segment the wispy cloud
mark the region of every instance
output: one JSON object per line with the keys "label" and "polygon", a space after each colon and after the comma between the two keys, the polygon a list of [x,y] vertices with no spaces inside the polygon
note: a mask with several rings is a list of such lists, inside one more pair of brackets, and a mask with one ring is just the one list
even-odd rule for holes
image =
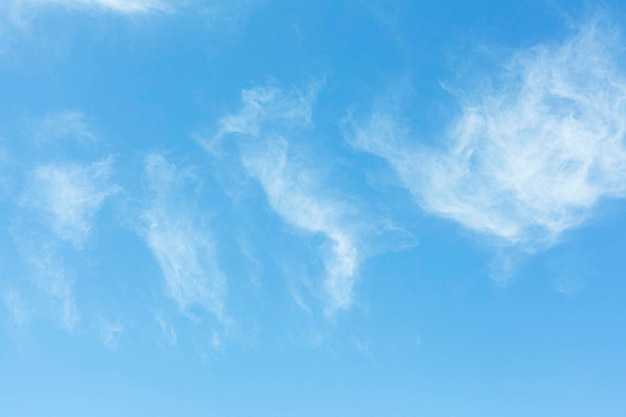
{"label": "wispy cloud", "polygon": [[265,150],[244,156],[243,162],[245,167],[260,183],[267,197],[270,207],[287,223],[303,231],[323,234],[331,243],[331,247],[324,250],[324,263],[327,274],[324,284],[324,289],[328,297],[327,313],[350,307],[352,300],[352,291],[356,278],[359,256],[356,239],[346,218],[347,207],[340,203],[324,195],[324,190],[318,190],[311,180],[311,174],[288,159],[287,144],[284,140],[269,141]]}
{"label": "wispy cloud", "polygon": [[182,193],[190,179],[185,171],[179,170],[160,155],[150,155],[145,162],[145,175],[149,191],[148,204],[142,214],[144,225],[142,232],[165,277],[168,295],[176,301],[181,310],[186,311],[195,307],[199,307],[214,315],[219,322],[226,323],[228,319],[225,313],[225,301],[227,294],[227,280],[218,263],[215,244],[206,220],[194,206],[194,202]]}
{"label": "wispy cloud", "polygon": [[85,116],[80,111],[67,110],[65,111],[52,113],[39,120],[27,122],[26,133],[38,142],[43,144],[47,144],[63,140],[69,140],[81,143],[91,143],[96,142],[96,137],[86,123]]}
{"label": "wispy cloud", "polygon": [[209,151],[220,145],[221,140],[227,135],[242,135],[250,137],[259,137],[262,129],[270,126],[276,129],[284,129],[312,126],[312,110],[320,85],[319,83],[313,83],[304,91],[295,90],[285,91],[273,83],[269,83],[268,85],[242,91],[241,95],[242,107],[239,112],[223,117],[219,122],[219,129],[217,135],[210,140],[200,140],[205,148]]}
{"label": "wispy cloud", "polygon": [[205,27],[213,39],[237,37],[250,14],[261,5],[266,3],[262,0],[100,0],[0,0],[0,57],[12,57],[24,44],[22,40],[33,37],[34,45],[42,45],[55,46],[58,40],[57,33],[52,34],[37,23],[50,14],[69,12],[74,15],[122,18],[127,21],[164,15],[192,14],[206,23]]}
{"label": "wispy cloud", "polygon": [[155,319],[161,332],[161,336],[160,339],[161,343],[165,343],[170,346],[175,346],[177,343],[177,335],[174,326],[165,319],[162,314],[156,314]]}
{"label": "wispy cloud", "polygon": [[117,191],[117,187],[111,184],[110,179],[114,159],[108,158],[89,164],[55,164],[43,165],[34,169],[30,177],[30,181],[22,199],[24,205],[31,206],[41,211],[45,220],[60,239],[70,242],[80,248],[90,233],[95,215],[106,198]]}
{"label": "wispy cloud", "polygon": [[161,12],[170,10],[172,6],[171,2],[167,2],[159,0],[19,0],[16,4],[23,7],[34,6],[46,7],[55,6],[59,6],[71,9],[103,11],[108,11],[123,14],[135,14],[155,12]]}
{"label": "wispy cloud", "polygon": [[553,244],[564,232],[581,224],[589,217],[598,202],[606,198],[623,197],[626,193],[626,148],[624,142],[626,123],[626,74],[619,65],[618,54],[622,42],[616,31],[603,22],[596,20],[585,25],[573,36],[561,43],[543,44],[514,54],[504,62],[502,72],[491,80],[461,94],[461,114],[449,130],[448,145],[444,150],[427,149],[412,142],[408,128],[397,122],[397,117],[383,106],[364,122],[353,122],[349,141],[354,147],[384,157],[395,170],[402,183],[412,194],[424,210],[453,220],[472,230],[499,238],[504,242],[531,248]]}
{"label": "wispy cloud", "polygon": [[45,11],[57,9],[100,14],[105,13],[121,16],[134,16],[168,12],[175,10],[177,5],[174,1],[156,0],[1,0],[0,5],[0,55],[13,42],[31,29],[35,20]]}
{"label": "wispy cloud", "polygon": [[49,315],[65,329],[71,332],[81,320],[74,296],[74,280],[68,273],[63,265],[63,261],[56,251],[53,244],[40,241],[34,241],[21,238],[18,242],[24,259],[30,266],[30,277],[27,279],[41,291],[51,298],[46,302],[51,302],[49,311],[39,311],[47,316]]}
{"label": "wispy cloud", "polygon": [[[96,141],[96,137],[87,126],[81,112],[54,112],[41,120],[28,119],[23,133],[27,146],[11,155],[12,178],[14,193],[9,194],[9,204],[15,204],[15,216],[10,216],[9,227],[18,256],[15,262],[20,297],[12,295],[4,300],[12,306],[17,321],[23,321],[18,313],[22,296],[29,304],[29,317],[43,316],[59,323],[65,329],[72,330],[81,320],[74,294],[74,280],[72,268],[67,266],[69,253],[81,250],[92,233],[97,216],[105,200],[120,189],[111,180],[113,169],[113,158],[109,157],[93,162],[66,162],[70,152],[63,152],[62,163],[50,152],[58,141]],[[32,153],[28,145],[29,140],[44,144],[45,154]]]}
{"label": "wispy cloud", "polygon": [[10,166],[10,156],[9,152],[5,148],[4,138],[0,137],[0,202],[7,197],[8,190],[9,188],[10,169],[7,168]]}
{"label": "wispy cloud", "polygon": [[357,242],[357,231],[347,205],[332,197],[329,189],[321,185],[314,172],[289,156],[289,143],[282,137],[295,134],[294,129],[312,126],[312,108],[320,85],[318,83],[303,91],[295,90],[285,91],[272,84],[242,92],[242,110],[220,120],[218,134],[209,141],[203,141],[205,148],[213,153],[226,136],[240,137],[239,145],[241,160],[249,175],[256,179],[263,189],[272,210],[288,224],[301,231],[325,236],[329,243],[328,247],[321,248],[326,275],[323,286],[326,302],[326,314],[331,315],[338,310],[350,308],[353,300],[353,289],[361,254]]}
{"label": "wispy cloud", "polygon": [[23,298],[20,292],[14,289],[8,289],[2,292],[5,307],[8,312],[11,319],[11,322],[18,326],[22,326],[28,324],[31,318],[29,312],[24,303]]}
{"label": "wispy cloud", "polygon": [[107,349],[114,350],[118,347],[120,338],[124,332],[124,326],[118,321],[113,322],[105,320],[101,320],[99,328],[100,336],[101,341]]}

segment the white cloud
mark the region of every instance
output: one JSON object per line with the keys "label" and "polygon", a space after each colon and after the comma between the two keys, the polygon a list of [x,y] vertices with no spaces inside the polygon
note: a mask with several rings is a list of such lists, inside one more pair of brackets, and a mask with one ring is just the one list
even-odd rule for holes
{"label": "white cloud", "polygon": [[[78,163],[58,162],[43,164],[33,163],[33,156],[20,160],[14,160],[12,164],[17,167],[27,166],[24,185],[17,199],[19,211],[12,220],[10,230],[19,255],[15,262],[23,261],[26,269],[19,279],[34,287],[36,291],[25,291],[34,315],[42,315],[60,323],[62,327],[71,330],[81,321],[74,295],[74,280],[70,268],[66,267],[67,258],[64,251],[67,242],[80,251],[91,233],[96,216],[106,198],[118,191],[119,187],[113,185],[110,178],[113,170],[113,158],[109,157],[90,163]],[[95,137],[85,124],[81,112],[61,112],[52,114],[42,120],[28,123],[26,127],[28,135],[40,142],[61,140],[94,141]],[[19,299],[12,296],[7,299],[13,307],[14,316],[19,317]],[[36,302],[31,301],[32,297],[39,297]]]}
{"label": "white cloud", "polygon": [[285,128],[310,126],[312,122],[312,106],[320,84],[312,84],[305,92],[295,90],[287,92],[272,84],[265,86],[242,91],[241,98],[243,106],[238,113],[224,117],[220,120],[218,133],[211,141],[201,140],[204,147],[210,151],[220,144],[221,140],[227,135],[239,134],[251,137],[257,137],[264,125],[270,124]]}
{"label": "white cloud", "polygon": [[355,123],[350,143],[357,148],[382,156],[393,166],[403,184],[426,211],[451,219],[472,230],[499,238],[501,241],[533,248],[554,243],[564,232],[583,223],[601,199],[620,197],[626,195],[626,148],[624,142],[626,123],[626,78],[617,61],[621,40],[615,31],[595,20],[581,28],[578,33],[559,44],[546,44],[518,52],[505,62],[503,72],[488,85],[483,84],[463,95],[461,115],[451,128],[446,149],[441,151],[410,145],[408,131],[397,123],[393,114],[383,109],[376,112],[366,123]]}
{"label": "white cloud", "polygon": [[15,3],[20,6],[58,6],[65,7],[69,9],[110,11],[111,12],[123,14],[135,14],[155,12],[161,12],[169,10],[171,6],[166,2],[158,0],[22,0]]}
{"label": "white cloud", "polygon": [[287,144],[283,139],[268,142],[267,150],[244,156],[243,162],[245,167],[260,183],[267,197],[270,207],[287,223],[301,230],[311,233],[321,233],[330,240],[331,246],[324,255],[324,262],[327,276],[323,285],[328,298],[327,314],[331,314],[336,310],[350,307],[352,300],[352,290],[355,282],[359,256],[354,232],[347,226],[345,216],[346,209],[343,205],[324,196],[324,192],[316,189],[311,180],[310,173],[288,160],[287,153]]}
{"label": "white cloud", "polygon": [[325,235],[331,246],[322,250],[326,276],[323,287],[326,298],[326,315],[332,315],[336,310],[349,308],[353,300],[353,288],[361,254],[357,246],[356,228],[352,225],[354,219],[349,218],[347,206],[329,196],[329,192],[318,184],[314,174],[311,170],[298,164],[288,156],[288,144],[280,135],[294,135],[294,129],[312,126],[312,109],[320,84],[316,83],[304,91],[293,90],[285,91],[272,84],[242,92],[242,109],[237,113],[220,119],[218,134],[210,141],[202,141],[208,151],[213,152],[222,140],[228,135],[241,136],[239,143],[243,165],[251,176],[258,180],[266,195],[271,209],[288,224],[304,232]]}
{"label": "white cloud", "polygon": [[40,166],[33,171],[27,188],[23,197],[23,203],[29,206],[37,208],[45,215],[45,219],[59,238],[70,242],[80,248],[90,233],[95,215],[106,198],[116,192],[117,188],[110,183],[113,160],[111,157],[87,165],[75,164],[53,164]]}
{"label": "white cloud", "polygon": [[176,301],[182,311],[197,306],[213,314],[217,320],[223,323],[227,322],[224,309],[225,299],[227,295],[227,278],[220,268],[217,260],[215,244],[205,220],[181,192],[185,185],[185,173],[177,170],[175,166],[169,163],[160,154],[147,157],[145,164],[146,179],[151,193],[148,205],[142,215],[145,225],[143,234],[165,277],[168,295]]}

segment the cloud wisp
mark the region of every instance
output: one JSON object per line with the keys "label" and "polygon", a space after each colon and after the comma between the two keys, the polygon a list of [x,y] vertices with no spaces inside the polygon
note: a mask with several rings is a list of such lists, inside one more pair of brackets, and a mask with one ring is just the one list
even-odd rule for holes
{"label": "cloud wisp", "polygon": [[38,6],[40,7],[59,6],[71,9],[95,11],[105,11],[122,14],[126,15],[168,11],[172,7],[168,3],[160,0],[21,0],[18,4],[24,6]]}
{"label": "cloud wisp", "polygon": [[[119,191],[120,187],[113,183],[114,158],[110,156],[92,162],[73,158],[72,163],[66,160],[73,152],[64,152],[60,161],[54,154],[60,144],[66,145],[67,141],[82,143],[87,142],[94,143],[98,140],[85,123],[81,112],[58,112],[39,120],[28,120],[25,127],[22,157],[12,161],[12,165],[24,170],[14,170],[16,192],[10,197],[16,211],[9,228],[19,258],[16,262],[17,280],[20,297],[11,296],[5,300],[12,306],[16,322],[29,323],[19,317],[19,302],[28,306],[29,317],[42,315],[51,318],[68,331],[72,331],[81,320],[74,294],[74,273],[66,265],[72,254],[82,250],[92,234],[99,213],[106,200]],[[38,151],[31,155],[28,141],[36,142],[45,153],[40,156]]]}
{"label": "cloud wisp", "polygon": [[41,165],[32,171],[29,184],[22,198],[23,204],[37,209],[43,214],[44,220],[61,240],[68,241],[80,248],[84,243],[90,233],[95,215],[107,197],[115,193],[118,188],[110,183],[113,164],[113,159],[109,157],[89,164],[53,164]]}
{"label": "cloud wisp", "polygon": [[65,330],[72,331],[81,320],[81,316],[74,295],[74,280],[64,266],[63,260],[58,254],[53,244],[39,241],[22,241],[21,244],[22,256],[29,263],[31,274],[29,279],[34,286],[51,298],[45,302],[49,304],[49,311],[43,311],[44,314],[50,314]]}
{"label": "cloud wisp", "polygon": [[42,144],[47,144],[65,140],[69,140],[83,144],[95,143],[97,140],[95,136],[87,125],[84,114],[78,111],[71,110],[67,110],[49,114],[40,120],[28,123],[26,127],[26,133],[33,137],[36,141]]}
{"label": "cloud wisp", "polygon": [[340,309],[350,308],[352,301],[352,293],[359,261],[359,251],[355,234],[346,218],[346,206],[325,196],[323,191],[316,188],[307,171],[297,166],[288,156],[288,146],[285,140],[269,141],[265,150],[243,157],[243,164],[250,174],[259,182],[265,193],[270,207],[277,214],[287,223],[304,232],[324,235],[330,242],[330,248],[323,249],[323,257],[326,275],[324,282],[324,291],[328,297],[326,313],[331,314]]}
{"label": "cloud wisp", "polygon": [[323,187],[313,171],[295,160],[289,152],[290,144],[284,137],[297,134],[297,130],[312,126],[312,110],[319,85],[315,84],[305,91],[285,91],[273,85],[242,91],[242,107],[239,112],[220,119],[218,134],[209,141],[201,142],[209,152],[215,152],[226,137],[234,137],[238,143],[241,161],[248,174],[258,182],[264,191],[270,208],[287,224],[302,232],[323,235],[329,243],[329,247],[320,248],[325,270],[323,289],[325,301],[325,315],[330,316],[340,309],[348,309],[353,301],[353,288],[357,279],[357,272],[361,256],[354,218],[350,218],[350,211],[346,204],[332,197],[328,187]]}
{"label": "cloud wisp", "polygon": [[225,311],[225,303],[227,295],[227,279],[218,262],[216,252],[216,245],[204,218],[182,192],[190,178],[185,171],[181,171],[160,155],[150,155],[145,162],[145,176],[149,191],[148,203],[142,214],[144,225],[142,233],[148,244],[165,277],[167,293],[174,300],[182,311],[187,312],[198,307],[212,314],[219,323],[226,324],[228,320]]}
{"label": "cloud wisp", "polygon": [[23,298],[20,292],[13,288],[11,289],[5,289],[2,293],[4,305],[12,323],[18,326],[23,326],[28,324],[31,319],[31,313],[24,304]]}
{"label": "cloud wisp", "polygon": [[496,237],[499,241],[532,250],[554,244],[564,232],[582,224],[593,212],[594,207],[603,199],[623,197],[626,193],[626,74],[618,61],[620,38],[615,30],[597,20],[587,24],[571,37],[558,44],[543,44],[514,54],[504,62],[503,71],[488,83],[460,94],[461,114],[450,128],[446,147],[442,150],[430,149],[411,143],[409,129],[398,123],[391,111],[381,108],[364,122],[353,122],[348,140],[355,148],[384,157],[395,170],[401,182],[425,211],[453,220],[474,231]]}
{"label": "cloud wisp", "polygon": [[119,320],[113,322],[102,319],[99,326],[100,338],[103,344],[107,349],[114,350],[118,347],[120,338],[121,338],[124,332],[124,327]]}
{"label": "cloud wisp", "polygon": [[239,135],[255,138],[268,134],[267,129],[280,130],[289,130],[295,128],[310,127],[312,123],[312,115],[313,105],[320,86],[315,82],[305,91],[294,90],[286,91],[272,84],[266,86],[243,90],[241,94],[242,107],[239,112],[223,117],[219,122],[219,130],[216,136],[210,140],[202,140],[202,145],[210,151],[218,147],[226,136]]}
{"label": "cloud wisp", "polygon": [[58,10],[75,11],[96,14],[107,14],[128,17],[161,13],[167,13],[175,10],[174,2],[158,0],[2,0],[0,4],[0,47],[0,53],[5,52],[7,41],[9,45],[24,33],[30,31],[34,20],[43,13],[50,10]]}

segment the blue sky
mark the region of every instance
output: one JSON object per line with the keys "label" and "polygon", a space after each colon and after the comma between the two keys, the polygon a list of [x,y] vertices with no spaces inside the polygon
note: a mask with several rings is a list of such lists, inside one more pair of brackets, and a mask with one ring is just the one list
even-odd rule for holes
{"label": "blue sky", "polygon": [[596,5],[580,1],[443,1],[433,4],[406,1],[124,0],[2,0],[0,12],[0,416],[212,416],[216,417],[337,416],[485,417],[490,416],[626,416],[626,256],[626,97],[625,4],[615,0]]}

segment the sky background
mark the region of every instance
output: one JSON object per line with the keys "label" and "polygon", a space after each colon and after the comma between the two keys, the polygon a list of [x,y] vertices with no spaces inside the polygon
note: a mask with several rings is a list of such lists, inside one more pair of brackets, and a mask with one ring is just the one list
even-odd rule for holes
{"label": "sky background", "polygon": [[615,0],[596,3],[560,0],[446,1],[117,0],[0,0],[0,416],[202,416],[219,417],[334,416],[488,417],[617,417],[626,415],[626,94],[625,3]]}

